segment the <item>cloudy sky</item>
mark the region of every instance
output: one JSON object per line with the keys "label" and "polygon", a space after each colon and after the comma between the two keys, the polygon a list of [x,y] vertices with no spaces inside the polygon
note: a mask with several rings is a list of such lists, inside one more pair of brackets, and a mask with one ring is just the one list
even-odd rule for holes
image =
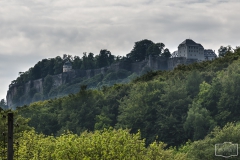
{"label": "cloudy sky", "polygon": [[230,45],[235,47],[240,45],[239,34],[240,25],[239,16],[240,0],[103,0],[99,1],[95,0],[0,0],[0,66],[0,98],[5,98],[9,83],[18,77],[18,72],[27,70],[43,58],[50,58],[65,54],[77,55],[81,57],[83,52],[91,52],[98,54],[101,49],[108,49],[115,55],[125,55],[131,51],[135,42],[144,39],[148,39],[154,42],[163,42],[171,52],[177,49],[178,44],[185,40],[186,38],[190,38],[197,42],[202,44],[204,48],[216,50],[222,45]]}

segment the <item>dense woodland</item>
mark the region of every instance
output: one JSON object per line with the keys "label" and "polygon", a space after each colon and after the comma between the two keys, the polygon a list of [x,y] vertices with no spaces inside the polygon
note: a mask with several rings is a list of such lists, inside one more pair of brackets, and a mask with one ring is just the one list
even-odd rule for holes
{"label": "dense woodland", "polygon": [[[163,71],[149,72],[126,84],[116,84],[112,86],[106,86],[99,89],[87,89],[86,85],[79,86],[79,91],[75,94],[71,94],[65,97],[42,101],[37,102],[17,108],[15,112],[20,127],[15,131],[16,139],[19,143],[19,159],[137,159],[154,159],[158,160],[173,159],[209,160],[222,158],[214,156],[214,145],[217,143],[229,142],[240,143],[239,123],[240,105],[240,48],[237,48],[232,51],[229,49],[223,56],[211,61],[207,61],[200,63],[195,63],[187,66],[181,65],[176,68],[172,71]],[[1,131],[4,131],[4,121],[0,121]],[[2,114],[9,111],[1,111]]]}

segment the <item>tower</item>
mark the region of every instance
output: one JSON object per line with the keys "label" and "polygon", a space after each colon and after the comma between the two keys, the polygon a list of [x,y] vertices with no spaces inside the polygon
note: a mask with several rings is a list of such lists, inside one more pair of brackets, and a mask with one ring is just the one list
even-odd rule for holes
{"label": "tower", "polygon": [[70,63],[68,59],[64,64],[63,67],[63,72],[68,72],[72,70],[72,66],[71,61]]}

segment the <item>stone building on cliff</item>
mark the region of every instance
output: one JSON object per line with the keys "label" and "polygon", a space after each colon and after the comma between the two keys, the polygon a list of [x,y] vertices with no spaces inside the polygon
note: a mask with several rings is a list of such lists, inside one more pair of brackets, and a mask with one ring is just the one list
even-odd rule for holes
{"label": "stone building on cliff", "polygon": [[72,70],[72,66],[71,61],[70,63],[68,59],[64,64],[63,67],[63,72],[68,72]]}
{"label": "stone building on cliff", "polygon": [[[130,71],[132,73],[144,73],[143,70],[172,70],[176,67],[181,64],[187,65],[196,62],[200,62],[206,60],[212,60],[217,57],[215,53],[211,50],[205,50],[201,44],[197,43],[190,39],[187,39],[180,44],[177,51],[173,52],[172,57],[168,58],[159,56],[151,56],[151,55],[141,62],[137,62],[131,63],[128,61],[123,61],[111,64],[110,66],[96,69],[81,70],[81,69],[76,70],[72,69],[72,64],[68,61],[65,62],[63,66],[63,73],[56,75],[52,75],[53,81],[53,87],[58,87],[65,84],[73,82],[76,78],[80,78],[84,77],[86,78],[90,78],[99,74],[104,75],[110,71],[115,72],[122,70]],[[43,92],[44,76],[43,78],[34,80],[23,85],[22,86],[24,91],[24,95],[27,95],[31,88],[35,89],[37,92],[42,94]],[[14,108],[15,104],[13,102],[13,97],[16,95],[19,85],[10,85],[8,90],[6,100],[7,98],[7,104],[9,108]]]}

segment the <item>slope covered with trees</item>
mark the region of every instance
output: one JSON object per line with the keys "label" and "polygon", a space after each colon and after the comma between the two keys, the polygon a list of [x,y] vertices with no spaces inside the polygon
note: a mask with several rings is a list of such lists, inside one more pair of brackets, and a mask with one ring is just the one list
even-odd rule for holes
{"label": "slope covered with trees", "polygon": [[142,76],[127,84],[117,84],[110,87],[102,87],[102,89],[92,90],[87,90],[83,85],[78,93],[57,99],[34,103],[28,106],[25,106],[18,109],[19,113],[23,116],[31,119],[29,124],[36,129],[37,132],[42,132],[48,135],[52,134],[57,135],[61,135],[64,131],[68,129],[75,133],[79,134],[86,130],[92,131],[102,129],[111,126],[117,128],[129,128],[131,133],[135,133],[140,129],[142,138],[146,138],[146,143],[150,144],[157,138],[158,141],[162,141],[168,144],[168,146],[178,146],[190,139],[197,140],[204,138],[215,126],[223,126],[228,122],[239,121],[239,99],[240,65],[239,57],[240,55],[240,50],[236,49],[234,53],[230,52],[225,56],[216,60],[193,64],[188,66],[181,65],[172,71],[164,71],[150,72]]}
{"label": "slope covered with trees", "polygon": [[[212,61],[207,61],[186,66],[180,65],[172,71],[165,71],[149,72],[129,83],[125,84],[117,84],[99,89],[88,90],[84,85],[80,86],[78,93],[69,95],[61,98],[36,102],[29,105],[18,108],[17,111],[22,118],[24,123],[24,118],[29,118],[29,126],[34,127],[36,131],[29,131],[23,132],[19,139],[19,143],[30,148],[20,147],[19,150],[22,154],[21,158],[36,159],[36,156],[43,156],[43,159],[57,159],[64,155],[66,159],[71,159],[75,157],[79,157],[87,159],[112,159],[115,154],[122,158],[139,159],[144,159],[153,156],[151,159],[195,159],[199,160],[206,159],[219,159],[214,154],[214,144],[219,143],[228,142],[239,143],[240,136],[239,132],[240,112],[240,103],[239,99],[240,83],[240,49],[237,48],[233,51],[228,51],[224,56]],[[128,146],[132,146],[132,150],[128,151]],[[68,129],[71,133],[65,133]],[[165,148],[161,141],[165,144]],[[67,149],[71,147],[71,151]]]}

